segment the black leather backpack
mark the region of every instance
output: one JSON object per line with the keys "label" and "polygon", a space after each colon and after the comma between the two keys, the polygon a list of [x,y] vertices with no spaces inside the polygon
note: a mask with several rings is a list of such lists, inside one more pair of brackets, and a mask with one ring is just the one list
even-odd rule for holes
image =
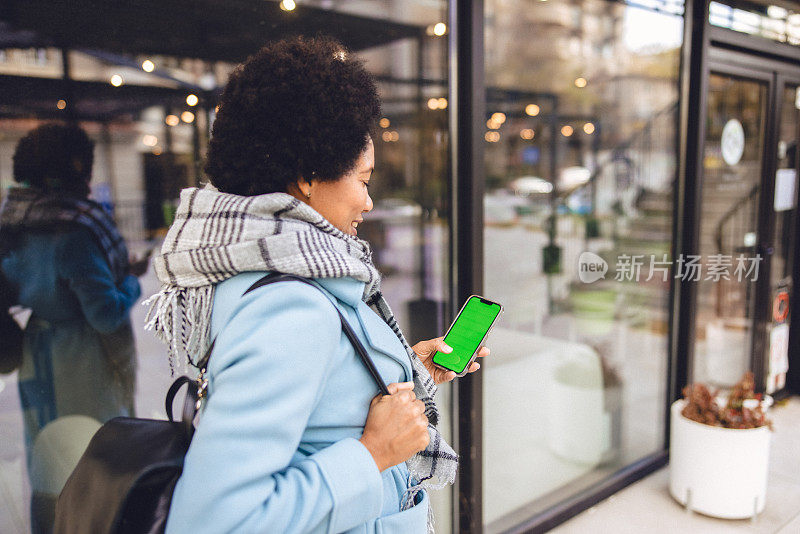
{"label": "black leather backpack", "polygon": [[[118,417],[107,422],[96,432],[57,500],[54,534],[156,534],[164,532],[175,486],[182,472],[184,459],[194,432],[193,422],[207,387],[205,372],[215,343],[215,339],[198,365],[200,376],[196,381],[183,375],[173,383],[166,396],[166,409],[168,420],[158,420]],[[343,315],[339,312],[342,328],[384,395],[389,393],[374,364]],[[244,294],[271,283],[294,280],[320,288],[306,279],[292,275],[272,273],[256,281]],[[172,413],[172,405],[176,394],[184,384],[189,385],[180,421],[174,421]]]}

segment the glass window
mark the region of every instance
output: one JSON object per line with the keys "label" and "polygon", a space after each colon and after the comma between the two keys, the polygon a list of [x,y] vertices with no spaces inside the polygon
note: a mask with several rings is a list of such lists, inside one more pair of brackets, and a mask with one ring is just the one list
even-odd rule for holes
{"label": "glass window", "polygon": [[[383,104],[382,118],[374,133],[376,165],[370,188],[375,207],[359,228],[359,235],[372,243],[375,262],[383,275],[382,289],[410,343],[443,335],[449,291],[448,237],[450,220],[448,159],[447,0],[387,0],[349,1],[311,0],[300,3],[255,2],[255,7],[184,11],[186,6],[161,2],[163,21],[111,4],[84,3],[61,16],[85,22],[65,35],[68,53],[52,47],[50,33],[56,25],[51,15],[21,8],[0,21],[0,75],[4,89],[0,95],[0,184],[3,196],[13,184],[12,157],[17,140],[43,122],[74,117],[95,143],[92,196],[111,210],[118,227],[134,255],[158,246],[173,218],[180,189],[204,182],[202,166],[218,95],[233,67],[268,40],[280,36],[330,34],[348,45],[377,77]],[[68,471],[35,476],[29,467],[25,443],[18,374],[0,375],[0,461],[0,481],[10,493],[0,501],[0,532],[29,532],[32,516],[46,519]],[[163,397],[172,378],[162,343],[143,329],[145,309],[139,301],[130,308],[137,364],[134,405],[136,416],[163,418]],[[450,532],[452,512],[451,491],[432,493],[438,532]],[[449,385],[439,390],[442,434],[452,443]],[[151,268],[140,280],[143,299],[155,292],[159,285]],[[56,410],[40,414],[43,427],[63,415]],[[91,5],[94,24],[87,25],[86,5]],[[66,58],[71,82],[62,80]],[[203,41],[196,41],[198,26],[204,28]]]}
{"label": "glass window", "polygon": [[490,0],[486,2],[486,192],[484,200],[485,296],[504,305],[506,312],[491,335],[492,357],[485,367],[483,411],[483,521],[488,533],[501,531],[581,491],[624,466],[663,448],[668,354],[668,304],[672,276],[671,263],[673,194],[678,156],[676,152],[679,58],[683,37],[683,2],[611,2],[590,0],[535,2]]}
{"label": "glass window", "polygon": [[[709,23],[716,26],[792,45],[800,45],[800,12],[795,5],[786,1],[780,5],[769,5],[773,3],[742,1],[711,2],[709,6]],[[779,1],[773,4],[781,4]]]}

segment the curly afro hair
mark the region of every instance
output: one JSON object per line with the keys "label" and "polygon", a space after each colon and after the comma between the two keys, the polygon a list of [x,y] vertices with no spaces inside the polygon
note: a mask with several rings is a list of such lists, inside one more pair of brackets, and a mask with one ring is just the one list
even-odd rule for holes
{"label": "curly afro hair", "polygon": [[213,185],[223,192],[247,196],[287,191],[288,186],[302,177],[308,180],[335,181],[353,168],[368,142],[368,136],[380,114],[380,103],[375,82],[359,60],[355,58],[338,42],[329,37],[286,39],[270,44],[249,58],[233,72],[221,97],[212,132],[205,169]]}
{"label": "curly afro hair", "polygon": [[94,156],[94,144],[83,130],[77,126],[52,123],[40,126],[30,131],[18,142],[13,157],[13,176],[15,181],[41,189],[45,192],[88,195]]}

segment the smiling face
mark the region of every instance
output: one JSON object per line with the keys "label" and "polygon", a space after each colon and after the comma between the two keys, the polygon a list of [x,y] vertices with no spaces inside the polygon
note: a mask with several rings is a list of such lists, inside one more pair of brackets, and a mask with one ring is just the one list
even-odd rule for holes
{"label": "smiling face", "polygon": [[367,146],[353,169],[337,180],[324,182],[317,180],[307,181],[302,179],[290,187],[288,192],[297,198],[307,203],[337,228],[349,235],[357,236],[357,227],[363,220],[363,214],[370,211],[373,207],[373,203],[368,191],[368,186],[374,166],[374,147],[370,138]]}

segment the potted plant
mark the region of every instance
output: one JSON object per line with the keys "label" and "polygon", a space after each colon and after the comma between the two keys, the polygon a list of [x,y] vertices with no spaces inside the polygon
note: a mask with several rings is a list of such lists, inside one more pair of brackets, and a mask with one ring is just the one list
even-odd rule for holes
{"label": "potted plant", "polygon": [[720,518],[737,519],[755,516],[764,510],[767,482],[771,433],[772,427],[764,412],[770,399],[763,399],[754,393],[753,374],[748,372],[725,399],[702,384],[689,385],[683,390],[684,398],[673,403],[671,410],[670,441],[670,494],[689,510]]}

